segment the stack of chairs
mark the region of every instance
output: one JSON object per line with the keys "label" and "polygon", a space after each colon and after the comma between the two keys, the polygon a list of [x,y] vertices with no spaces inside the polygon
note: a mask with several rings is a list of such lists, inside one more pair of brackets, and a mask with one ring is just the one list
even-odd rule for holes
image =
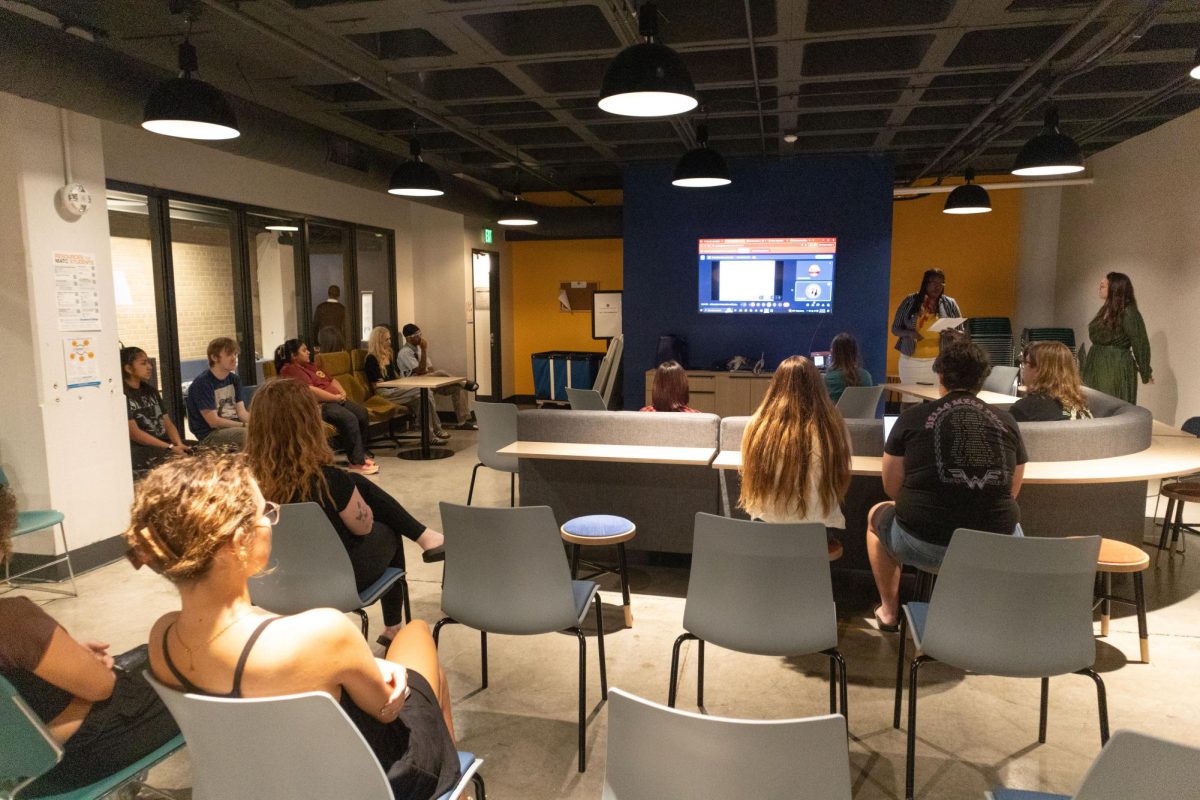
{"label": "stack of chairs", "polygon": [[1039,341],[1055,341],[1063,343],[1075,354],[1077,361],[1082,365],[1086,351],[1082,343],[1077,349],[1076,345],[1075,332],[1073,328],[1054,327],[1038,327],[1036,328],[1024,328],[1021,339],[1021,352],[1025,351],[1031,343]]}
{"label": "stack of chairs", "polygon": [[1007,317],[977,317],[966,320],[965,328],[972,341],[981,347],[989,356],[994,366],[1014,366],[1016,362],[1011,322]]}

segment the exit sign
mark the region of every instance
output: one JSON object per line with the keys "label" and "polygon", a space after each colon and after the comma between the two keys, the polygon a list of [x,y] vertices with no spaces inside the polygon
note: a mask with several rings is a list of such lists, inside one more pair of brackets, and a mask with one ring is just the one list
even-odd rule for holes
{"label": "exit sign", "polygon": [[483,243],[488,244],[493,244],[493,229],[484,227],[482,231],[483,235]]}

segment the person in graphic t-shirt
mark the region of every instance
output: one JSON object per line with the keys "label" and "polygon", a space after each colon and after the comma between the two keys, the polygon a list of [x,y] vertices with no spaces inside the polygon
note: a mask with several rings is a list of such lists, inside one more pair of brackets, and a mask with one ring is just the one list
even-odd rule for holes
{"label": "person in graphic t-shirt", "polygon": [[991,368],[985,352],[961,334],[944,335],[934,366],[941,399],[921,403],[901,413],[887,441],[882,463],[883,487],[894,502],[881,503],[870,509],[867,536],[868,554],[881,602],[874,614],[881,630],[897,631],[899,618],[898,592],[902,566],[939,567],[956,528],[965,528],[1022,536],[1016,497],[1020,489],[1027,456],[1016,421],[1010,414],[975,397]]}
{"label": "person in graphic t-shirt", "polygon": [[145,350],[135,347],[125,347],[120,350],[124,394],[126,399],[133,470],[139,471],[148,469],[168,456],[189,452],[192,442],[184,442],[170,417],[165,411],[160,393],[151,383],[151,366]]}
{"label": "person in graphic t-shirt", "polygon": [[1022,377],[1026,390],[1025,396],[1010,407],[1010,413],[1018,422],[1039,421],[1055,421],[1089,419],[1093,417],[1082,389],[1080,375],[1074,356],[1065,344],[1051,341],[1039,341],[1029,345],[1022,358]]}
{"label": "person in graphic t-shirt", "polygon": [[236,372],[240,349],[236,341],[227,337],[219,337],[209,343],[207,353],[209,368],[193,381],[187,392],[186,405],[191,432],[205,446],[228,446],[239,449],[243,446],[250,415],[242,400],[241,384]]}

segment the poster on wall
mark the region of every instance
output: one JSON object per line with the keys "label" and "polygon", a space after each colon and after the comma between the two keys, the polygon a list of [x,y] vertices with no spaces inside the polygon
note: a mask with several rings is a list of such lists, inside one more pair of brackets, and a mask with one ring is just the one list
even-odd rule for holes
{"label": "poster on wall", "polygon": [[68,390],[101,385],[98,363],[94,349],[95,345],[92,337],[68,337],[63,339],[64,359],[66,378],[66,384]]}
{"label": "poster on wall", "polygon": [[101,331],[101,323],[95,258],[92,254],[55,251],[52,255],[55,275],[56,299],[59,331]]}
{"label": "poster on wall", "polygon": [[361,342],[367,342],[374,327],[373,314],[373,291],[361,291],[360,305],[361,309]]}
{"label": "poster on wall", "polygon": [[622,291],[598,291],[593,294],[593,339],[610,339],[622,334]]}

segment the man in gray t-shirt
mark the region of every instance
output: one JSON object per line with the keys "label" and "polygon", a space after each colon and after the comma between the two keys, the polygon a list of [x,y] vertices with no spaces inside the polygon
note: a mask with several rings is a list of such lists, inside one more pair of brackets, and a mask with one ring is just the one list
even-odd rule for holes
{"label": "man in gray t-shirt", "polygon": [[[419,375],[450,376],[447,372],[433,369],[429,356],[428,342],[424,338],[419,327],[412,323],[407,323],[403,328],[404,345],[400,348],[397,358],[397,367],[402,376]],[[457,383],[435,389],[435,393],[452,398],[456,418],[457,428],[468,430],[478,429],[469,410],[468,391],[475,391],[479,386],[472,381]],[[432,414],[436,431],[439,427],[436,414]]]}

